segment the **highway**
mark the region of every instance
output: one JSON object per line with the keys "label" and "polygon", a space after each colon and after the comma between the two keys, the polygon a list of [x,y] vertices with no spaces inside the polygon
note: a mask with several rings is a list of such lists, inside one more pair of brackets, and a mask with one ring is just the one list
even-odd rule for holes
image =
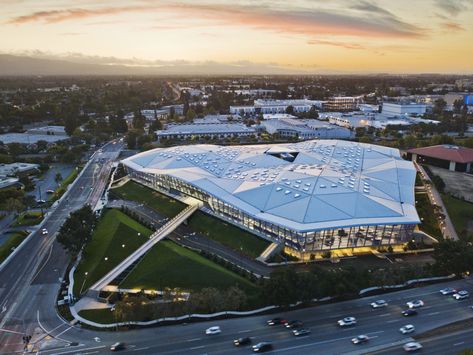
{"label": "highway", "polygon": [[[401,348],[404,343],[412,340],[411,336],[456,321],[473,317],[473,312],[470,308],[471,300],[457,301],[450,297],[441,295],[439,289],[447,286],[463,288],[473,292],[473,280],[467,279],[386,294],[381,297],[375,296],[277,314],[262,316],[220,320],[182,325],[165,326],[135,330],[115,332],[96,332],[84,329],[73,328],[64,335],[67,340],[80,343],[77,348],[65,347],[41,351],[45,354],[107,353],[111,344],[117,341],[126,343],[127,348],[120,353],[127,354],[240,354],[249,354],[249,347],[235,348],[232,344],[234,339],[244,336],[252,337],[254,344],[260,341],[270,341],[274,346],[272,353],[291,354],[392,354],[403,353]],[[467,335],[459,335],[455,338],[441,337],[430,339],[425,343],[425,349],[432,348],[436,351],[443,349],[442,354],[453,354],[471,343]],[[281,326],[268,327],[265,321],[278,315],[288,320],[300,320],[313,332],[308,336],[298,338],[293,336],[289,330]],[[400,312],[406,308],[405,302],[421,298],[425,302],[425,306],[419,309],[419,314],[411,317],[403,317]],[[350,328],[341,328],[336,324],[337,320],[347,316],[357,317],[358,324]],[[371,339],[366,345],[351,345],[350,338],[362,334],[368,335]],[[410,335],[402,335],[398,329],[405,324],[415,324],[416,332]],[[369,305],[373,300],[384,298],[390,305],[380,309],[372,309]],[[222,334],[210,336],[204,334],[206,328],[216,325],[221,326]],[[395,347],[390,347],[390,343],[397,343]],[[434,353],[429,350],[422,353]],[[62,328],[56,332],[63,332]]]}
{"label": "highway", "polygon": [[39,332],[44,332],[43,327],[50,325],[54,327],[64,322],[56,315],[55,304],[56,298],[65,270],[69,263],[69,257],[55,239],[55,235],[58,230],[70,213],[86,204],[95,205],[102,195],[112,164],[123,147],[122,143],[110,143],[101,148],[101,152],[96,153],[81,175],[66,193],[66,196],[50,209],[50,213],[46,217],[42,227],[48,230],[48,235],[42,236],[39,230],[33,234],[11,260],[0,272],[0,334],[0,350],[5,353],[10,353],[19,349],[23,348],[22,339],[23,334],[32,335]]}

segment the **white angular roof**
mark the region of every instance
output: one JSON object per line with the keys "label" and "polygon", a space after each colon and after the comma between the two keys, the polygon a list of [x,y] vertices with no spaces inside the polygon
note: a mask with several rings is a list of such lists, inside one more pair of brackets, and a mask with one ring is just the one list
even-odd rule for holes
{"label": "white angular roof", "polygon": [[240,146],[193,145],[153,149],[125,159],[121,162],[132,169],[153,174],[165,174],[180,179],[257,218],[300,232],[361,225],[390,224],[415,224],[420,223],[415,207],[414,195],[415,169],[412,162],[403,160],[400,156],[399,150],[375,145],[335,140],[313,140],[299,143]]}

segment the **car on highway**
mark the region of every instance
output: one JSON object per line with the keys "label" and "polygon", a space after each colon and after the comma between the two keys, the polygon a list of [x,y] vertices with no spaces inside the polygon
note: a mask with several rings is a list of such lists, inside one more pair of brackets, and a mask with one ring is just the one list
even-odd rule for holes
{"label": "car on highway", "polygon": [[117,342],[112,345],[111,344],[110,350],[113,351],[117,351],[124,350],[125,348],[125,344],[121,342]]}
{"label": "car on highway", "polygon": [[357,344],[361,344],[365,343],[369,341],[369,337],[366,335],[360,335],[356,337],[351,339],[351,342],[356,345]]}
{"label": "car on highway", "polygon": [[298,320],[292,320],[294,321],[289,321],[285,323],[285,327],[289,329],[294,329],[299,328],[303,326],[303,322],[302,322]]}
{"label": "car on highway", "polygon": [[47,235],[48,233],[47,229],[46,228],[42,228],[41,231],[41,235]]}
{"label": "car on highway", "polygon": [[461,290],[451,296],[457,300],[461,300],[469,298],[469,292],[465,290]]}
{"label": "car on highway", "polygon": [[388,306],[388,303],[384,300],[379,300],[375,301],[370,304],[372,308],[379,308]]}
{"label": "car on highway", "polygon": [[404,343],[403,350],[407,352],[413,352],[422,349],[423,346],[418,342],[409,342],[405,344]]}
{"label": "car on highway", "polygon": [[55,192],[56,191],[50,189],[45,192],[48,194],[54,194]]}
{"label": "car on highway", "polygon": [[357,321],[355,317],[346,317],[338,321],[337,324],[341,327],[349,326],[353,326],[353,325],[357,324]]}
{"label": "car on highway", "polygon": [[278,317],[271,319],[267,321],[267,325],[271,326],[285,324],[286,322],[286,320],[282,318]]}
{"label": "car on highway", "polygon": [[43,199],[37,199],[36,202],[38,204],[44,204],[47,202]]}
{"label": "car on highway", "polygon": [[412,309],[414,308],[418,308],[424,306],[424,302],[421,300],[413,300],[415,301],[410,301],[406,303],[407,306]]}
{"label": "car on highway", "polygon": [[407,324],[399,329],[399,330],[403,335],[411,333],[415,331],[415,329],[414,325],[410,324]]}
{"label": "car on highway", "polygon": [[296,329],[292,331],[294,336],[298,337],[299,336],[305,336],[310,334],[312,332],[308,329]]}
{"label": "car on highway", "polygon": [[251,344],[252,340],[250,337],[243,337],[234,340],[233,343],[236,346],[242,346]]}
{"label": "car on highway", "polygon": [[413,316],[418,314],[418,312],[416,310],[412,309],[409,309],[402,311],[401,314],[406,317],[409,316]]}
{"label": "car on highway", "polygon": [[221,332],[221,328],[218,326],[213,326],[211,327],[207,329],[206,328],[205,334],[208,335],[213,335],[220,334]]}
{"label": "car on highway", "polygon": [[443,295],[450,295],[456,293],[457,291],[456,289],[449,287],[445,288],[444,288],[440,290],[440,293]]}
{"label": "car on highway", "polygon": [[253,352],[264,352],[272,350],[273,348],[272,344],[268,342],[261,342],[252,346]]}

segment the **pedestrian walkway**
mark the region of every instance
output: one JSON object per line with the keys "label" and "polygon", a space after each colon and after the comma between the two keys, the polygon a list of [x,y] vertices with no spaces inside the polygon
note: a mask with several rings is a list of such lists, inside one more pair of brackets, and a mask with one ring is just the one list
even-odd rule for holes
{"label": "pedestrian walkway", "polygon": [[92,293],[98,294],[101,290],[115,279],[138,259],[153,247],[157,243],[174,231],[177,227],[191,216],[200,206],[201,202],[194,199],[188,199],[187,202],[191,203],[191,204],[151,235],[148,241],[142,245],[134,252],[130,255],[117,266],[93,285],[89,290]]}
{"label": "pedestrian walkway", "polygon": [[277,243],[273,242],[261,253],[262,254],[255,259],[262,262],[265,262],[272,257],[272,256],[281,251],[284,246],[282,243]]}

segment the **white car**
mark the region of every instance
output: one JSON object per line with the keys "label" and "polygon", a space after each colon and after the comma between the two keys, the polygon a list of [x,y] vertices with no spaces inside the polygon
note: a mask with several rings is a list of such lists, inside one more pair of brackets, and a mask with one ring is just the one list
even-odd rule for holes
{"label": "white car", "polygon": [[388,303],[384,300],[378,300],[376,301],[371,303],[371,307],[374,308],[379,308],[388,306]]}
{"label": "white car", "polygon": [[453,298],[455,298],[457,300],[462,300],[468,298],[469,298],[469,292],[465,290],[461,290],[454,294],[453,293]]}
{"label": "white car", "polygon": [[423,346],[420,343],[416,342],[409,342],[404,345],[403,348],[406,352],[411,352],[416,351],[422,349]]}
{"label": "white car", "polygon": [[48,233],[47,229],[46,228],[42,228],[41,233],[41,235],[47,235]]}
{"label": "white car", "polygon": [[421,300],[414,300],[416,301],[411,301],[406,303],[407,306],[412,309],[413,308],[418,308],[424,306],[424,302]]}
{"label": "white car", "polygon": [[447,287],[448,288],[441,289],[440,292],[442,295],[448,295],[453,294],[457,292],[457,290],[453,288]]}
{"label": "white car", "polygon": [[205,334],[208,335],[213,335],[220,334],[221,332],[221,330],[219,326],[214,326],[212,327],[211,327],[207,329],[206,328]]}
{"label": "white car", "polygon": [[403,335],[411,333],[415,331],[415,329],[414,325],[410,324],[407,324],[399,329],[399,330]]}
{"label": "white car", "polygon": [[355,325],[357,322],[355,317],[346,317],[337,321],[338,325],[342,327]]}

